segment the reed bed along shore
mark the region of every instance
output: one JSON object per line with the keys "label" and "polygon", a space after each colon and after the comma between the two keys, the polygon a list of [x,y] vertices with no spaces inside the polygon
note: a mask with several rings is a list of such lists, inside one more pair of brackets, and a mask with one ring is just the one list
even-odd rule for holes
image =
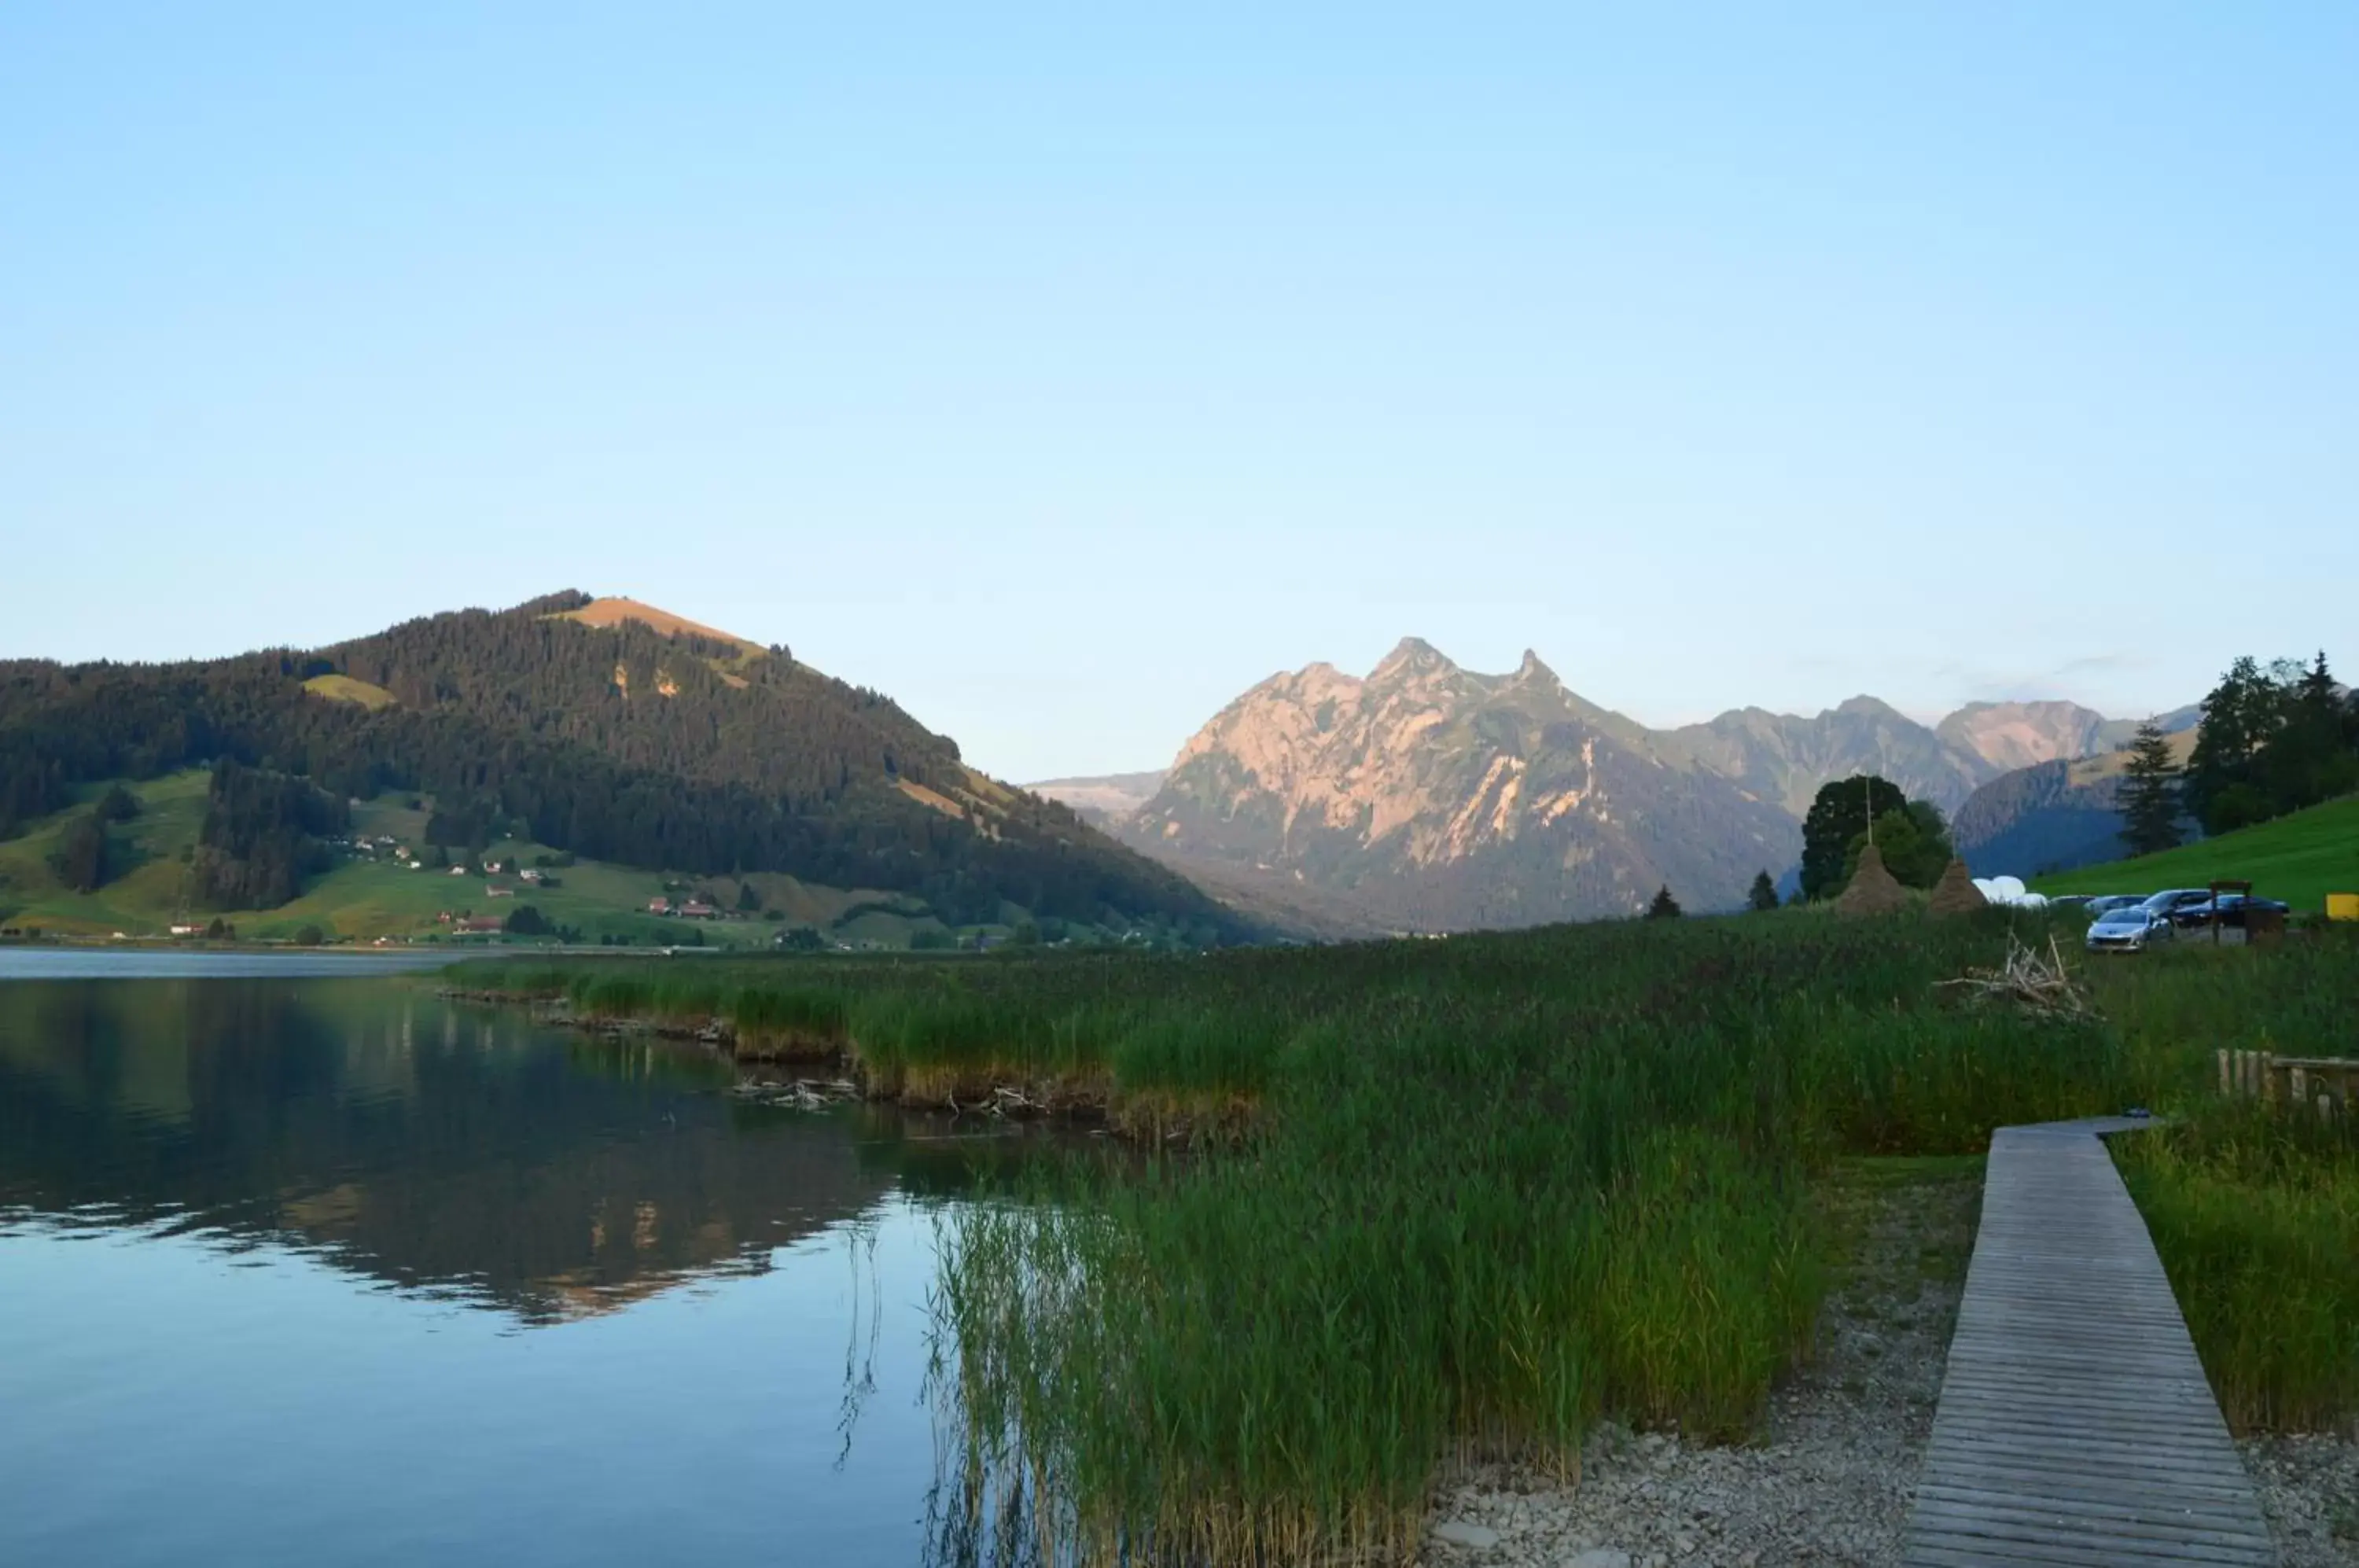
{"label": "reed bed along shore", "polygon": [[580,964],[468,972],[465,985],[567,998],[584,1016],[734,1018],[744,1038],[844,1052],[876,1093],[969,1098],[996,1083],[1103,1108],[1161,1149],[1175,1130],[1200,1132],[1186,1153],[1060,1172],[1053,1203],[1019,1191],[956,1211],[942,1235],[940,1385],[966,1437],[959,1472],[971,1523],[1014,1509],[1062,1557],[1258,1563],[1407,1552],[1434,1480],[1454,1459],[1506,1453],[1572,1474],[1585,1432],[1602,1415],[1714,1439],[1746,1434],[1774,1382],[1807,1353],[1832,1247],[1812,1184],[1841,1156],[1977,1153],[1994,1126],[2151,1105],[2179,1119],[2121,1152],[2232,1418],[2246,1428],[2340,1420],[2359,1407],[2359,1280],[2352,1275],[2359,1164],[2348,1127],[2276,1121],[2212,1096],[2214,1049],[2343,1040],[2359,1009],[2359,950],[2315,938],[2272,952],[2158,953],[2088,974],[2089,1017],[2034,1013],[1938,983],[1996,963],[2029,919],[1995,910],[1963,920],[1839,920],[1803,915],[1593,926],[1310,950],[972,961]]}
{"label": "reed bed along shore", "polygon": [[[2114,1154],[2155,1240],[2224,1412],[2240,1433],[2348,1428],[2359,1438],[2359,1119],[2222,1097],[2191,1062],[2169,1127],[2114,1144]],[[2101,965],[2093,977],[2097,1000],[2133,1053],[2167,1051],[2177,1042],[2311,1055],[2359,1058],[2359,935],[2346,931],[2257,954],[2194,944],[2156,964]]]}

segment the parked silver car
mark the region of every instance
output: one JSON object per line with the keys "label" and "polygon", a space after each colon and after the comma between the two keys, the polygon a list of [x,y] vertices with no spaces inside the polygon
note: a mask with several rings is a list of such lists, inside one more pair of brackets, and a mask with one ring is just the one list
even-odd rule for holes
{"label": "parked silver car", "polygon": [[2176,933],[2174,916],[2184,909],[2212,902],[2209,889],[2173,889],[2149,896],[2142,901],[2105,910],[2091,924],[2084,943],[2090,952],[2139,952],[2152,944],[2172,940]]}
{"label": "parked silver car", "polygon": [[2143,904],[2150,895],[2132,894],[2110,894],[2091,897],[2085,902],[2085,910],[2093,917],[2100,916],[2116,909]]}

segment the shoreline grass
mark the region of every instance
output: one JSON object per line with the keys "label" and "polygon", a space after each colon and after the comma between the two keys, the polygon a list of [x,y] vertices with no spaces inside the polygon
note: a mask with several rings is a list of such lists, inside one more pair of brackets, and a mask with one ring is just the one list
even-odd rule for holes
{"label": "shoreline grass", "polygon": [[2181,1124],[2122,1157],[2231,1417],[2245,1428],[2332,1421],[2355,1408],[2353,1163],[2342,1143],[2236,1121],[2211,1094],[2213,1049],[2324,1040],[2359,1007],[2359,967],[2349,946],[2307,937],[2277,951],[2166,953],[2089,971],[2100,1017],[2070,1022],[1970,1003],[1938,986],[2044,920],[1996,910],[1955,922],[1796,917],[1622,924],[1196,958],[1051,958],[952,964],[703,962],[676,978],[596,962],[544,973],[582,1007],[698,1008],[836,1038],[880,1092],[969,1095],[996,1078],[1094,1099],[1153,1150],[1175,1133],[1219,1129],[1187,1154],[1074,1175],[1042,1203],[1019,1191],[960,1210],[942,1232],[940,1384],[969,1444],[961,1472],[980,1495],[1017,1497],[1067,1557],[1244,1562],[1406,1551],[1440,1465],[1505,1454],[1571,1475],[1587,1429],[1602,1416],[1708,1438],[1740,1438],[1803,1356],[1840,1247],[1812,1195],[1863,1158],[1951,1162],[1981,1155],[1992,1127],[2151,1105]]}
{"label": "shoreline grass", "polygon": [[2359,1015],[2359,933],[2330,931],[2264,953],[2191,946],[2156,966],[2104,966],[2095,992],[2133,1054],[2177,1062],[2184,1083],[2172,1126],[2114,1143],[2114,1157],[2148,1226],[2227,1421],[2239,1433],[2325,1429],[2359,1418],[2359,1119],[2346,1113],[2324,1121],[2309,1106],[2274,1112],[2249,1101],[2219,1098],[2213,1076],[2215,1050],[2255,1050],[2313,1055],[2359,1055],[2353,1030]]}

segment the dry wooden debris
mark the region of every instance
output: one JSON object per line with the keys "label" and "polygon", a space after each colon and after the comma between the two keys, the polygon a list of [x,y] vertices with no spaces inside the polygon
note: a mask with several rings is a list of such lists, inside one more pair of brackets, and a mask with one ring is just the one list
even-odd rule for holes
{"label": "dry wooden debris", "polygon": [[734,1095],[765,1105],[786,1108],[814,1110],[860,1097],[859,1086],[848,1081],[797,1080],[786,1083],[746,1080],[734,1084],[729,1092]]}
{"label": "dry wooden debris", "polygon": [[2094,1009],[2087,994],[2071,975],[2057,941],[2052,935],[2045,955],[2011,934],[2006,962],[1996,969],[1970,970],[1962,977],[1935,983],[1939,988],[1961,990],[1972,1002],[2008,1002],[2038,1016],[2074,1019],[2094,1017]]}

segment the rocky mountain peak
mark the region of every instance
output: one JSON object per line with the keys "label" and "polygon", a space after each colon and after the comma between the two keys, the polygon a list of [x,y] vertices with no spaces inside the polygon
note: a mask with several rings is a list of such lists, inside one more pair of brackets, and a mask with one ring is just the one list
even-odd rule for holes
{"label": "rocky mountain peak", "polygon": [[2109,721],[2093,710],[2064,701],[1972,702],[1941,720],[1934,728],[1945,743],[1976,755],[1994,767],[2005,770],[2075,758],[2108,750],[2124,741],[2135,725]]}
{"label": "rocky mountain peak", "polygon": [[1509,674],[1463,670],[1422,638],[1406,637],[1364,679],[1320,663],[1272,676],[1236,700],[1190,738],[1152,796],[1115,826],[1132,844],[1231,885],[1335,900],[1385,929],[1448,929],[1637,911],[1660,885],[1696,909],[1734,906],[1756,873],[1791,866],[1802,819],[1823,784],[1864,772],[1879,774],[1918,798],[1953,811],[2013,757],[1999,743],[2091,750],[2113,726],[2071,703],[1977,703],[1933,730],[1875,696],[1860,693],[1809,717],[1751,707],[1661,731],[1582,699],[1528,648]]}
{"label": "rocky mountain peak", "polygon": [[1423,638],[1405,636],[1366,678],[1371,684],[1445,672],[1455,672],[1459,667]]}

